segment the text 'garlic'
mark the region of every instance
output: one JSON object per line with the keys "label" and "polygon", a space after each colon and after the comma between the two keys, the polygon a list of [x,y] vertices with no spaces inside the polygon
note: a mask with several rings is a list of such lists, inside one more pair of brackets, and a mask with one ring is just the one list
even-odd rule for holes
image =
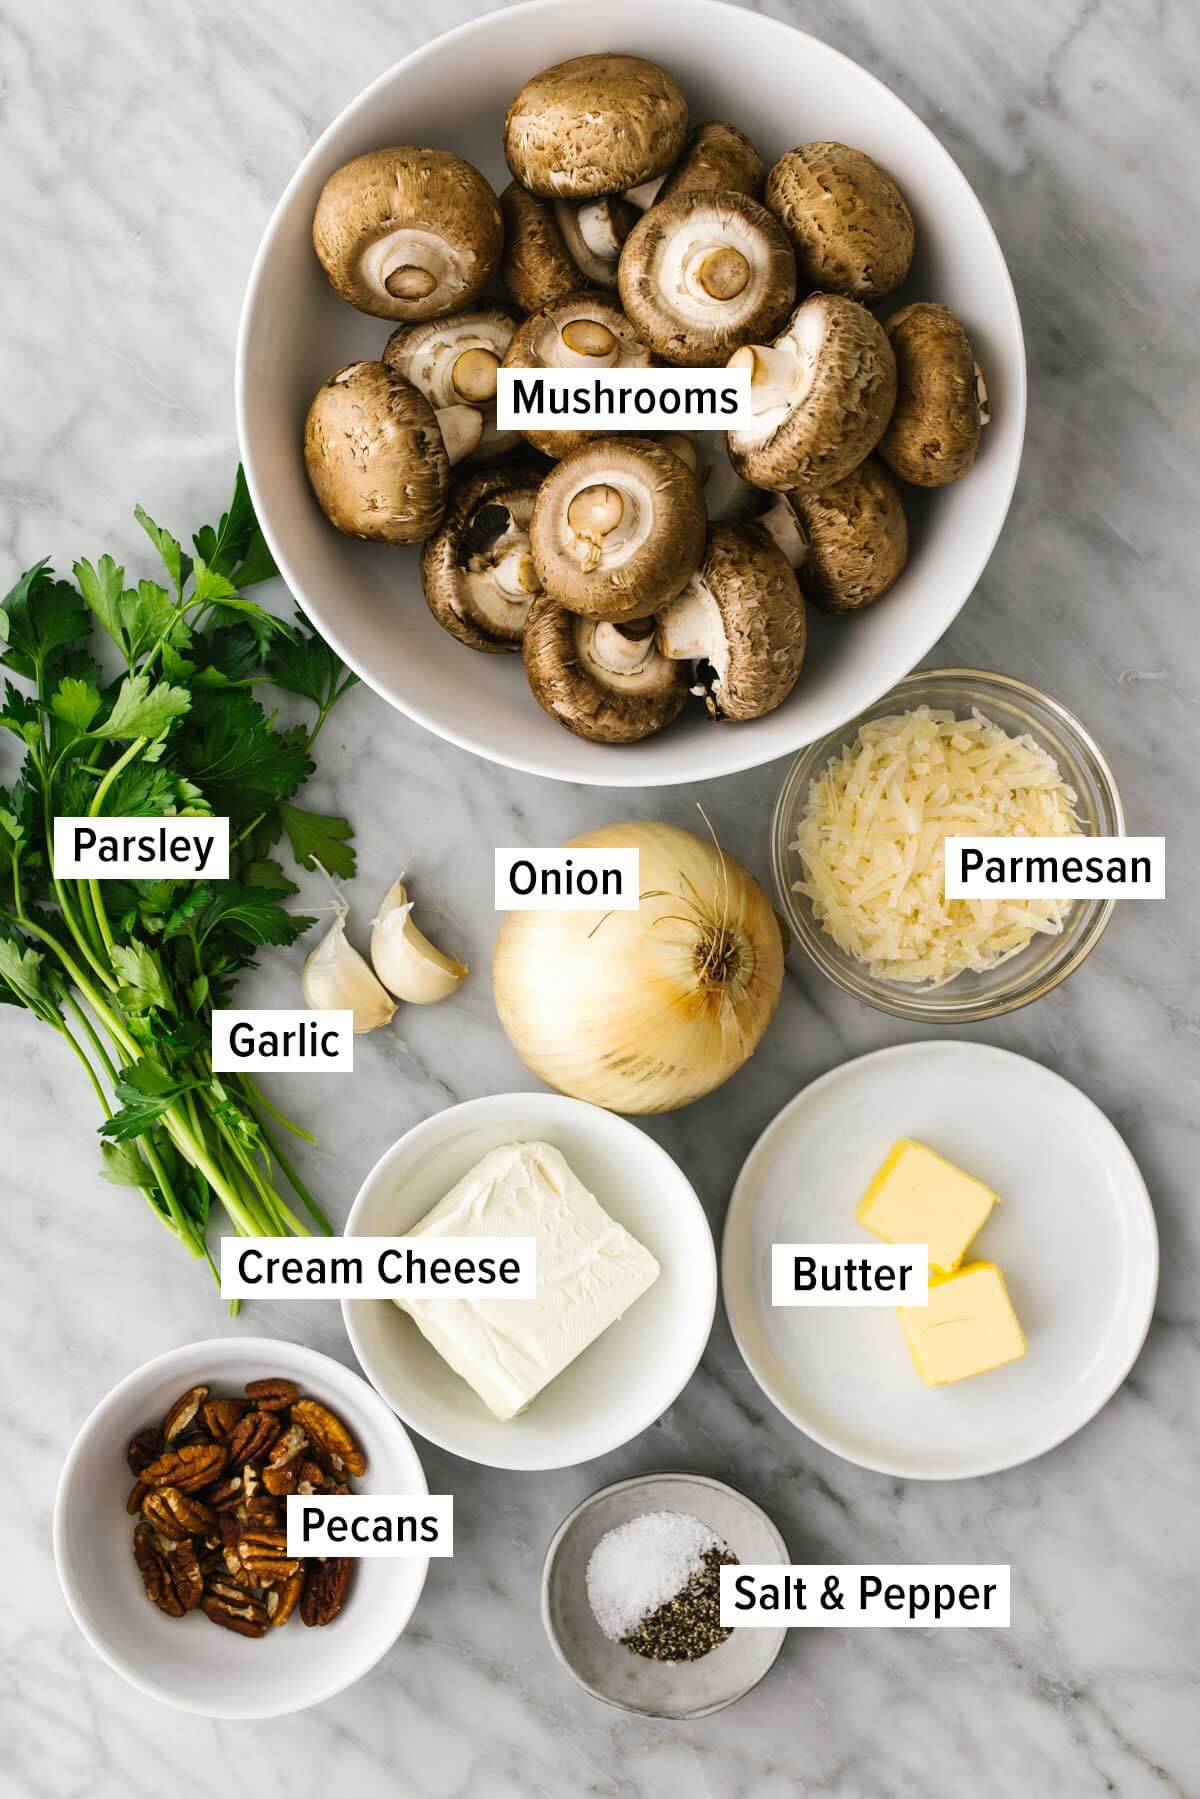
{"label": "text 'garlic'", "polygon": [[347,939],[344,928],[349,909],[342,899],[335,899],[336,919],[326,935],[306,960],[302,975],[302,987],[307,1006],[319,1010],[350,1010],[353,1015],[353,1029],[356,1034],[366,1033],[389,1023],[397,1007],[376,978],[367,962]]}
{"label": "text 'garlic'", "polygon": [[439,1001],[456,991],[469,971],[464,964],[438,950],[415,925],[412,918],[412,903],[400,878],[391,887],[381,903],[372,931],[371,958],[376,974],[391,994],[410,1003],[423,1004]]}

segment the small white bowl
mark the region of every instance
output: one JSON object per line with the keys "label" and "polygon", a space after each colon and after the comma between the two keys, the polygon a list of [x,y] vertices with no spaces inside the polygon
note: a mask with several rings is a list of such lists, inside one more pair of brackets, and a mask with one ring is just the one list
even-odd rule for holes
{"label": "small white bowl", "polygon": [[[538,0],[490,12],[439,37],[385,72],[351,102],[310,150],[275,208],[251,272],[241,318],[236,367],[237,422],[243,460],[258,516],[289,588],[330,644],[388,702],[443,738],[501,764],[556,779],[613,787],[689,784],[769,762],[842,726],[907,674],[945,631],[978,581],[1006,516],[1019,466],[1025,419],[1026,370],[1020,317],[1004,257],[977,196],[941,142],[895,94],[832,46],[752,9],[700,0],[610,0],[600,12],[570,0]],[[380,355],[390,327],[338,300],[313,255],[310,222],[328,175],[355,155],[394,143],[427,144],[456,151],[474,163],[498,189],[509,181],[500,146],[504,112],[520,85],[537,70],[579,53],[617,49],[659,61],[681,81],[694,120],[727,119],[744,126],[768,162],[799,143],[829,138],[861,147],[893,175],[915,216],[917,249],[909,279],[880,309],[881,317],[914,299],[940,299],[962,316],[987,380],[991,417],[976,465],[965,480],[929,495],[904,488],[913,548],[908,565],[885,600],[854,617],[827,618],[812,609],[805,669],[790,699],[760,721],[715,727],[700,709],[641,743],[608,747],[571,736],[532,701],[518,657],[472,654],[437,625],[420,595],[417,551],[357,542],[333,530],[307,488],[302,451],[304,417],[316,388],[345,362]]]}
{"label": "small white bowl", "polygon": [[663,1719],[690,1720],[708,1716],[735,1703],[766,1678],[784,1646],[788,1630],[757,1627],[737,1630],[707,1656],[678,1664],[658,1662],[637,1655],[604,1635],[592,1612],[586,1582],[588,1564],[598,1543],[608,1532],[647,1512],[676,1511],[696,1517],[724,1542],[743,1565],[789,1565],[787,1545],[774,1523],[756,1503],[728,1484],[700,1474],[666,1473],[639,1476],[614,1484],[588,1497],[565,1519],[548,1548],[543,1570],[541,1605],[543,1623],[554,1654],[565,1671],[592,1697],[627,1712]]}
{"label": "small white bowl", "polygon": [[209,1384],[216,1394],[238,1395],[247,1381],[276,1375],[291,1379],[339,1415],[368,1455],[367,1473],[353,1484],[360,1494],[424,1494],[428,1485],[407,1432],[359,1376],[323,1354],[287,1341],[232,1337],[194,1343],[169,1352],[133,1371],[104,1398],[83,1424],[65,1463],[56,1498],[53,1537],[58,1574],[68,1606],[88,1642],[119,1675],[152,1698],[205,1717],[258,1720],[296,1712],[329,1698],[362,1677],[381,1659],[405,1628],[424,1586],[429,1558],[374,1558],[357,1567],[344,1610],[328,1627],[307,1628],[297,1619],[262,1639],[246,1639],[215,1626],[201,1614],[172,1620],[148,1601],[134,1560],[132,1542],[135,1521],[125,1510],[133,1479],[126,1462],[126,1445],[139,1430],[158,1423],[175,1399],[194,1384]]}
{"label": "small white bowl", "polygon": [[363,1182],[345,1226],[345,1237],[406,1234],[487,1152],[510,1143],[542,1139],[556,1147],[602,1206],[655,1256],[662,1272],[648,1290],[514,1419],[501,1422],[426,1340],[410,1316],[389,1300],[344,1300],[341,1307],[354,1352],[379,1393],[416,1432],[462,1458],[502,1469],[537,1470],[572,1466],[602,1456],[635,1437],[665,1412],[688,1382],[707,1343],[716,1307],[716,1264],[712,1233],[696,1193],[671,1157],[630,1121],[583,1102],[554,1094],[531,1092],[481,1098],[449,1108],[418,1124],[388,1150]]}

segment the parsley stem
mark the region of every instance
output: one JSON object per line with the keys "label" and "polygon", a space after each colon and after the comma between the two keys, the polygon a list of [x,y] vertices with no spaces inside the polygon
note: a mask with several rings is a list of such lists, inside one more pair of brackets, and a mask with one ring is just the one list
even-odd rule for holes
{"label": "parsley stem", "polygon": [[317,1140],[314,1135],[279,1111],[253,1079],[247,1075],[238,1076],[245,1093],[254,1106],[262,1109],[280,1125],[309,1145],[315,1144]]}

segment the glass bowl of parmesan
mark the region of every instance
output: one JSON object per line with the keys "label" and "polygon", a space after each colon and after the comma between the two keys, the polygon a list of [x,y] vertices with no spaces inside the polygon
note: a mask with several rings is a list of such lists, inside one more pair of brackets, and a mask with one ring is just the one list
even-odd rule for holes
{"label": "glass bowl of parmesan", "polygon": [[[1080,721],[1061,704],[1017,678],[984,671],[950,668],[912,673],[853,722],[806,748],[791,765],[777,801],[773,827],[773,863],[780,903],[793,935],[821,970],[851,995],[896,1016],[927,1023],[963,1023],[993,1018],[1043,997],[1077,968],[1098,942],[1112,915],[1114,899],[945,898],[945,838],[1064,838],[1063,855],[1086,854],[1086,838],[1124,836],[1125,817],[1115,778],[1100,747]],[[1005,857],[1020,847],[1006,842]]]}

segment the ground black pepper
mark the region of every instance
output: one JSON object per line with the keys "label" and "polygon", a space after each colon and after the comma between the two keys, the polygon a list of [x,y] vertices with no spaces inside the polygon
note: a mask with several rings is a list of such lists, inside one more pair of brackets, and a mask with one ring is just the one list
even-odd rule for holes
{"label": "ground black pepper", "polygon": [[703,1555],[701,1568],[680,1593],[648,1615],[633,1634],[622,1639],[624,1645],[635,1653],[652,1660],[671,1663],[697,1660],[724,1642],[732,1632],[730,1628],[721,1626],[719,1619],[719,1570],[724,1565],[736,1565],[738,1558],[726,1550],[712,1548]]}

